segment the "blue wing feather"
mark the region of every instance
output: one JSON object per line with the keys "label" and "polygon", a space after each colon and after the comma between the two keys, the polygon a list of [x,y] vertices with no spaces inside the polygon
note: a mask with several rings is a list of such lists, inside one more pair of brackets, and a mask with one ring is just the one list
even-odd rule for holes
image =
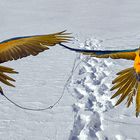
{"label": "blue wing feather", "polygon": [[14,40],[16,40],[24,38],[32,37],[34,36],[23,36],[21,37],[16,37],[4,40],[0,42],[0,44],[8,42]]}
{"label": "blue wing feather", "polygon": [[115,53],[124,52],[134,52],[138,50],[139,48],[134,49],[120,50],[92,50],[80,49],[72,48],[65,45],[61,43],[59,43],[60,45],[68,49],[76,52],[89,53],[93,53],[97,55],[111,54]]}

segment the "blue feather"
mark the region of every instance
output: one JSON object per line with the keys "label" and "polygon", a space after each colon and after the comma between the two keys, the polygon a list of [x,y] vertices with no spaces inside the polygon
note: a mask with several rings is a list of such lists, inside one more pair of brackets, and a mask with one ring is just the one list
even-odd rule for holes
{"label": "blue feather", "polygon": [[80,52],[85,53],[83,52],[88,53],[92,53],[98,55],[110,54],[114,53],[125,52],[134,52],[138,50],[139,48],[127,50],[92,50],[80,49],[72,48],[65,45],[61,43],[59,43],[60,45],[68,49],[76,52]]}
{"label": "blue feather", "polygon": [[14,40],[16,40],[24,38],[33,37],[31,36],[24,36],[20,37],[16,37],[8,39],[5,40],[0,42],[0,44],[8,42]]}

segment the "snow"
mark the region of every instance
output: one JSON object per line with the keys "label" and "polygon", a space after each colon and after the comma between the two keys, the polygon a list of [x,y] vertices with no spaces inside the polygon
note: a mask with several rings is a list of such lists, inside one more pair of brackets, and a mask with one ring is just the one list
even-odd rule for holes
{"label": "snow", "polygon": [[[109,100],[113,93],[109,90],[111,86],[111,82],[117,72],[130,66],[134,63],[124,60],[98,59],[80,55],[65,49],[57,45],[57,46],[35,57],[30,57],[16,61],[4,63],[3,65],[11,67],[18,71],[19,75],[12,75],[16,80],[16,88],[10,88],[3,86],[6,95],[10,98],[18,103],[27,107],[33,107],[40,108],[48,106],[55,102],[61,95],[64,85],[69,77],[75,60],[77,67],[69,81],[68,86],[60,103],[51,110],[39,112],[25,111],[14,106],[2,97],[0,101],[1,106],[0,113],[0,140],[68,140],[139,140],[140,136],[138,129],[140,129],[139,118],[135,118],[135,103],[128,110],[123,103],[115,109],[113,106],[116,100]],[[66,0],[19,0],[3,0],[0,4],[1,25],[0,30],[1,34],[0,39],[1,41],[12,37],[26,35],[47,34],[67,29],[76,38],[77,42],[76,41],[69,44],[72,47],[78,47],[90,49],[123,49],[134,48],[139,45],[140,35],[140,15],[139,0],[134,1],[130,0],[76,0],[64,1]]]}

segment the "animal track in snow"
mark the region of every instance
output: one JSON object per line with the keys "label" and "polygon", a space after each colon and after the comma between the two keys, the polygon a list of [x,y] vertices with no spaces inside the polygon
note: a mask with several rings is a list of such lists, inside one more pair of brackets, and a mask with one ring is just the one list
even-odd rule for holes
{"label": "animal track in snow", "polygon": [[[109,85],[110,85],[107,80],[107,76],[109,75],[109,67],[113,64],[107,60],[101,59],[93,58],[86,56],[80,55],[77,60],[78,61],[83,62],[78,67],[79,69],[73,73],[74,75],[69,87],[69,88],[73,89],[71,93],[77,101],[73,106],[73,109],[75,113],[75,119],[74,123],[73,128],[70,135],[69,140],[108,140],[107,136],[104,136],[102,124],[103,112],[104,112],[112,108],[113,108],[112,102],[110,101],[110,97],[108,97],[109,89]],[[88,39],[85,43],[81,45],[82,48],[91,49],[100,47],[100,43],[101,42],[96,39]]]}

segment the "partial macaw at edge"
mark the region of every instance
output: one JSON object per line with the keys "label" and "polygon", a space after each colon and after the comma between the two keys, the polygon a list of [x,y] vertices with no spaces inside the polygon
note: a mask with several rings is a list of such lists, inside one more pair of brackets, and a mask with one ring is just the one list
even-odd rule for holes
{"label": "partial macaw at edge", "polygon": [[[17,37],[5,40],[1,42],[0,43],[0,63],[3,63],[9,61],[20,59],[31,55],[35,56],[44,51],[49,49],[50,47],[60,43],[65,43],[71,40],[72,36],[71,38],[70,33],[67,33],[64,31],[60,32],[51,34],[43,35],[25,36],[21,37]],[[13,74],[17,74],[19,72],[17,72],[13,69],[8,67],[0,66],[0,82],[1,82],[9,86],[16,87],[10,82],[15,82],[15,80],[7,75],[7,73]],[[2,89],[0,85],[0,92],[3,96],[4,94]]]}
{"label": "partial macaw at edge", "polygon": [[119,96],[121,96],[120,97],[116,103],[115,106],[119,105],[127,96],[127,100],[126,103],[128,108],[131,104],[133,100],[133,97],[136,96],[136,117],[138,117],[140,112],[140,48],[133,49],[127,50],[92,50],[80,49],[72,48],[61,43],[60,44],[60,45],[67,49],[80,53],[84,54],[82,55],[87,55],[92,57],[103,58],[121,59],[133,60],[134,62],[134,63],[133,67],[123,70],[116,74],[119,76],[115,78],[111,83],[115,85],[111,88],[111,91],[117,89],[116,93],[111,97],[111,99],[116,97]]}

